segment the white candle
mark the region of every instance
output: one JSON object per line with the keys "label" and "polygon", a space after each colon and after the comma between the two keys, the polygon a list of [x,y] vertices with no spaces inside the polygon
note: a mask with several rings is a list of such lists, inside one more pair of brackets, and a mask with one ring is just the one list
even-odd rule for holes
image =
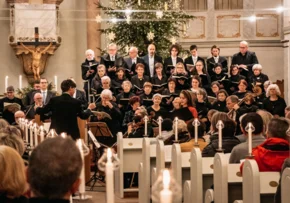
{"label": "white candle", "polygon": [[40,139],[41,137],[40,142],[42,142],[44,141],[44,130],[43,126],[40,126]]}
{"label": "white candle", "polygon": [[218,145],[218,149],[220,149],[221,151],[222,147],[222,122],[220,119],[218,122],[218,139],[219,137]]}
{"label": "white candle", "polygon": [[[28,137],[28,126],[29,128],[28,124],[28,120],[25,119],[24,123],[25,131],[25,137]],[[32,141],[30,139],[30,145]]]}
{"label": "white candle", "polygon": [[199,143],[198,142],[198,120],[196,117],[194,120],[194,125],[195,129],[194,127],[195,131],[195,144]]}
{"label": "white candle", "polygon": [[168,9],[168,5],[165,1],[164,8],[166,12]]}
{"label": "white candle", "polygon": [[34,123],[34,137],[35,143],[34,143],[36,147],[38,144],[38,138],[37,125],[38,124]]}
{"label": "white candle", "polygon": [[138,0],[138,5],[141,6],[141,0]]}
{"label": "white candle", "polygon": [[55,135],[54,134],[54,130],[52,129],[50,130],[51,134],[52,139]]}
{"label": "white candle", "polygon": [[62,132],[60,136],[63,138],[66,138],[67,137],[66,133],[63,132],[63,134]]}
{"label": "white candle", "polygon": [[19,75],[19,88],[21,91],[22,87],[22,75]]}
{"label": "white candle", "polygon": [[114,190],[113,173],[113,169],[112,156],[112,152],[110,148],[108,148],[107,151],[107,160],[105,172],[106,174],[106,203],[114,203]]}
{"label": "white candle", "polygon": [[175,121],[175,141],[178,141],[178,119],[176,116]]}
{"label": "white candle", "polygon": [[249,155],[252,155],[252,129],[253,131],[252,127],[253,127],[251,122],[249,123],[248,124],[248,149]]}
{"label": "white candle", "polygon": [[77,140],[77,145],[80,151],[80,153],[82,160],[82,168],[80,176],[80,180],[81,180],[79,187],[79,193],[82,195],[84,195],[85,191],[85,178],[84,163],[84,155],[82,145],[82,140],[80,139]]}
{"label": "white candle", "polygon": [[29,131],[31,142],[31,146],[33,146],[33,124],[31,120],[29,123],[29,130],[31,131]]}
{"label": "white candle", "polygon": [[58,86],[57,81],[57,76],[54,76],[55,89],[56,93],[58,91],[57,86]]}
{"label": "white candle", "polygon": [[172,193],[169,188],[170,182],[170,175],[168,170],[164,170],[163,173],[163,189],[160,193],[160,203],[171,203],[172,201]]}
{"label": "white candle", "polygon": [[162,118],[160,115],[158,119],[159,132],[159,136],[161,136],[162,132]]}
{"label": "white candle", "polygon": [[147,133],[147,126],[148,118],[146,115],[144,118],[145,125],[144,128],[144,135],[145,137],[148,136]]}
{"label": "white candle", "polygon": [[10,77],[6,76],[5,79],[5,93],[7,91],[8,83],[8,78]]}

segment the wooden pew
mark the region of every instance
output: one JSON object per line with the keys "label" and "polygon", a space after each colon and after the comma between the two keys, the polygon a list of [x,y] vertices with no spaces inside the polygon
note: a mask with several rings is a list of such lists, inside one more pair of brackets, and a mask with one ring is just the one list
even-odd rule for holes
{"label": "wooden pew", "polygon": [[185,203],[189,203],[193,202],[198,203],[203,203],[203,198],[207,189],[212,185],[213,185],[213,157],[208,157],[202,158],[201,152],[199,148],[193,148],[191,152],[190,161],[190,180],[185,181],[183,190],[184,202]]}
{"label": "wooden pew", "polygon": [[290,184],[290,168],[285,168],[282,174],[281,183],[281,197],[282,203],[289,203],[290,201],[290,196],[289,192]]}
{"label": "wooden pew", "polygon": [[211,202],[211,198],[212,200],[213,198],[215,203],[225,203],[232,202],[237,199],[240,199],[242,196],[242,178],[239,171],[240,171],[240,164],[228,164],[229,160],[229,154],[217,153],[216,154],[214,158],[214,180],[213,182],[214,186],[214,190],[208,189],[210,190],[206,193],[205,200],[206,203]]}
{"label": "wooden pew", "polygon": [[142,159],[142,144],[143,138],[124,138],[123,140],[123,134],[119,132],[117,135],[117,155],[120,161],[120,166],[118,170],[116,170],[114,174],[115,178],[115,191],[116,195],[120,198],[124,198],[124,193],[127,192],[138,192],[138,188],[124,188],[124,173],[134,173],[134,172],[138,173],[140,160]]}
{"label": "wooden pew", "polygon": [[277,189],[278,183],[280,177],[280,173],[278,172],[259,172],[259,169],[257,164],[255,160],[247,160],[244,162],[243,171],[243,200],[235,201],[235,203],[253,203],[253,202],[257,203],[261,202],[262,203],[272,203]]}

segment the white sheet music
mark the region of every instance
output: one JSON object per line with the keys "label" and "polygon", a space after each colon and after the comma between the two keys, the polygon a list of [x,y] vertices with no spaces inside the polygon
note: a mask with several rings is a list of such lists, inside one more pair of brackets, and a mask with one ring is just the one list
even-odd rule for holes
{"label": "white sheet music", "polygon": [[172,145],[166,145],[165,147],[164,145],[164,150],[165,162],[171,162],[172,158]]}
{"label": "white sheet music", "polygon": [[100,148],[102,146],[100,144],[95,137],[91,131],[90,129],[88,132],[88,133],[93,142],[97,148]]}

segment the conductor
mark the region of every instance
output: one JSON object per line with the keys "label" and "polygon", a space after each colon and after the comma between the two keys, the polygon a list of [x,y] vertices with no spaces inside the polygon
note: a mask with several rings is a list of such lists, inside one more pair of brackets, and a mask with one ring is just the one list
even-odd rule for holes
{"label": "conductor", "polygon": [[71,136],[75,140],[81,137],[80,136],[77,120],[77,117],[80,117],[82,119],[87,119],[91,114],[91,109],[94,109],[96,107],[94,103],[89,104],[88,109],[82,110],[82,102],[72,97],[76,90],[76,85],[74,81],[68,79],[61,82],[62,95],[55,97],[51,98],[48,104],[43,107],[35,106],[36,110],[36,113],[42,115],[51,112],[51,124],[50,128],[55,130],[58,134],[64,132]]}

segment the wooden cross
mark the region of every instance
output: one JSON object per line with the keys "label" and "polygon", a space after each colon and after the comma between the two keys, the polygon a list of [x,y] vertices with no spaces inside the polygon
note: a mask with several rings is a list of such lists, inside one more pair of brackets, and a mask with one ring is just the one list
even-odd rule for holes
{"label": "wooden cross", "polygon": [[[39,39],[39,28],[37,27],[34,28],[35,32],[34,35],[35,41],[33,42],[22,42],[24,45],[34,45],[36,47],[40,45],[44,45],[46,46],[50,44],[52,42],[40,42]],[[57,42],[53,42],[53,45],[57,44],[55,43]],[[20,43],[20,42],[18,42],[18,46]]]}

